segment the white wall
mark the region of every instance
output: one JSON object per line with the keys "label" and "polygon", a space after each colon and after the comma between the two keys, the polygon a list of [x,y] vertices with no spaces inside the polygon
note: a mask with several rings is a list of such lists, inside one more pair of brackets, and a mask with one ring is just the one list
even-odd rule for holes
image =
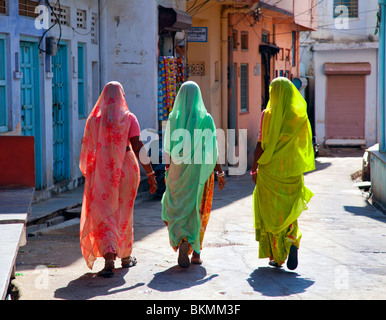
{"label": "white wall", "polygon": [[347,18],[347,25],[343,25],[339,24],[340,20],[336,20],[333,16],[333,0],[325,0],[317,5],[318,21],[318,30],[312,33],[312,38],[318,40],[339,42],[358,41],[377,41],[378,35],[374,37],[374,32],[376,24],[376,14],[378,7],[378,0],[358,0],[358,18]]}
{"label": "white wall", "polygon": [[325,140],[325,113],[326,91],[326,77],[324,73],[324,63],[329,62],[335,63],[342,62],[369,62],[371,65],[371,74],[366,77],[366,99],[365,122],[365,138],[368,147],[376,142],[377,83],[378,41],[378,35],[374,36],[376,21],[376,15],[378,8],[378,4],[376,0],[367,1],[365,0],[359,0],[358,7],[358,18],[348,18],[346,28],[341,28],[333,16],[333,0],[324,0],[317,4],[318,23],[318,27],[317,31],[302,33],[300,55],[301,62],[307,66],[307,75],[312,76],[314,81],[315,111],[315,129],[318,143],[323,143]]}
{"label": "white wall", "polygon": [[[69,7],[70,15],[69,26],[62,25],[62,35],[61,40],[67,44],[68,52],[68,58],[69,120],[70,149],[66,152],[70,153],[70,179],[75,180],[82,176],[79,169],[79,159],[81,144],[86,118],[79,120],[78,111],[78,83],[77,70],[78,62],[77,51],[78,41],[86,44],[86,102],[86,116],[90,112],[93,106],[92,92],[93,82],[100,80],[92,78],[92,61],[99,61],[99,44],[92,44],[90,32],[91,24],[91,13],[98,14],[98,0],[61,0],[61,6]],[[0,33],[7,35],[7,82],[9,113],[11,117],[9,124],[9,131],[3,134],[21,135],[20,79],[15,78],[13,74],[15,67],[15,54],[20,52],[20,39],[38,43],[44,30],[35,28],[35,19],[18,15],[18,1],[9,1],[9,15],[0,15]],[[53,144],[52,111],[52,73],[46,70],[46,65],[50,66],[51,59],[42,51],[39,55],[39,78],[41,122],[43,187],[50,187],[53,183]],[[86,11],[86,29],[77,29],[76,12],[78,8]],[[59,37],[59,27],[55,26],[46,35]],[[45,49],[44,40],[40,48]]]}
{"label": "white wall", "polygon": [[326,76],[324,73],[324,64],[327,62],[339,63],[340,62],[369,62],[371,65],[371,74],[366,76],[366,93],[365,126],[365,133],[366,145],[370,146],[376,143],[376,128],[377,92],[377,76],[378,64],[377,66],[378,43],[368,43],[365,48],[361,48],[360,44],[347,44],[322,44],[314,45],[314,65],[315,87],[315,127],[317,139],[319,143],[325,142],[325,116],[326,94]]}
{"label": "white wall", "polygon": [[157,118],[158,80],[158,13],[157,2],[154,0],[133,0],[129,1],[125,0],[114,0],[114,5],[108,3],[102,14],[102,27],[104,30],[102,37],[102,50],[101,54],[102,64],[102,82],[106,83],[113,80],[118,81],[122,84],[124,88],[129,109],[137,116],[142,130],[148,128],[158,128]]}

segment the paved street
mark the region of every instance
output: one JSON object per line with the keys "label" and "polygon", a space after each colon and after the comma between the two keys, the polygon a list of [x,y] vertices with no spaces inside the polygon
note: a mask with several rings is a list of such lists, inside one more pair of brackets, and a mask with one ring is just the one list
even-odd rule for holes
{"label": "paved street", "polygon": [[135,242],[133,252],[138,261],[137,266],[127,269],[120,269],[120,261],[116,261],[116,272],[113,279],[98,278],[96,274],[103,266],[102,259],[98,260],[93,270],[88,269],[81,255],[79,245],[79,225],[75,224],[37,237],[29,237],[27,245],[20,250],[17,261],[17,277],[14,282],[21,290],[21,299],[185,299],[330,299],[386,299],[386,216],[370,205],[351,179],[351,174],[362,168],[362,156],[348,157],[344,155],[340,157],[319,157],[316,162],[317,170],[304,176],[306,184],[315,194],[309,205],[309,209],[299,218],[299,225],[303,233],[299,255],[299,267],[293,272],[284,267],[278,270],[268,266],[268,260],[258,260],[258,243],[254,241],[252,206],[253,185],[249,174],[227,178],[226,188],[221,192],[215,187],[213,208],[204,241],[202,256],[203,266],[192,265],[189,269],[181,269],[177,264],[177,254],[169,247],[167,230],[160,218],[161,206],[159,200],[143,197],[135,203]]}

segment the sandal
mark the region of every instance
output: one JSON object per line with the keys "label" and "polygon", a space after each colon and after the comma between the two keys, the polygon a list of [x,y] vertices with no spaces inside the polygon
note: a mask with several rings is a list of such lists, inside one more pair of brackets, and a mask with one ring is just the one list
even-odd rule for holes
{"label": "sandal", "polygon": [[130,256],[126,258],[122,258],[121,260],[121,264],[122,268],[129,268],[135,266],[137,263],[137,261],[135,257]]}
{"label": "sandal", "polygon": [[281,268],[282,266],[272,260],[270,260],[269,263],[269,265],[277,268]]}
{"label": "sandal", "polygon": [[98,276],[108,278],[113,276],[114,274],[113,269],[114,271],[114,260],[106,260],[105,262],[105,266],[101,271],[97,273]]}
{"label": "sandal", "polygon": [[180,267],[184,268],[188,268],[190,266],[190,262],[188,254],[189,248],[189,246],[187,242],[183,241],[180,246],[179,249],[178,263]]}
{"label": "sandal", "polygon": [[291,244],[290,251],[287,261],[287,268],[291,270],[295,270],[297,268],[298,264],[298,249],[296,246],[292,245]]}

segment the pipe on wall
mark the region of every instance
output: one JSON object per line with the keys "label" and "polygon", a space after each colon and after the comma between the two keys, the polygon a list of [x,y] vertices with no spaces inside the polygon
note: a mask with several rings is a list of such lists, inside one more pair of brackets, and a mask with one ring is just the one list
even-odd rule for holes
{"label": "pipe on wall", "polygon": [[379,141],[379,150],[382,152],[386,152],[386,93],[386,82],[385,78],[386,74],[385,68],[386,69],[385,61],[386,57],[386,0],[379,0],[378,2],[380,6],[381,12],[380,24],[379,29],[379,53],[378,61],[379,67],[379,74],[378,105],[378,119]]}

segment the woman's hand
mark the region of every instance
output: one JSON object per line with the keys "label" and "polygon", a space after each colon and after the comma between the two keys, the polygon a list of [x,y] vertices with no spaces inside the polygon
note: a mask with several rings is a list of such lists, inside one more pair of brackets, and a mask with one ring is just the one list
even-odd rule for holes
{"label": "woman's hand", "polygon": [[151,174],[153,175],[148,176],[148,181],[150,189],[150,193],[152,194],[156,192],[157,188],[157,183],[155,174]]}
{"label": "woman's hand", "polygon": [[256,184],[257,170],[251,173],[253,182]]}
{"label": "woman's hand", "polygon": [[225,184],[225,180],[224,176],[218,176],[218,183],[220,192],[223,188],[224,188],[226,183]]}

